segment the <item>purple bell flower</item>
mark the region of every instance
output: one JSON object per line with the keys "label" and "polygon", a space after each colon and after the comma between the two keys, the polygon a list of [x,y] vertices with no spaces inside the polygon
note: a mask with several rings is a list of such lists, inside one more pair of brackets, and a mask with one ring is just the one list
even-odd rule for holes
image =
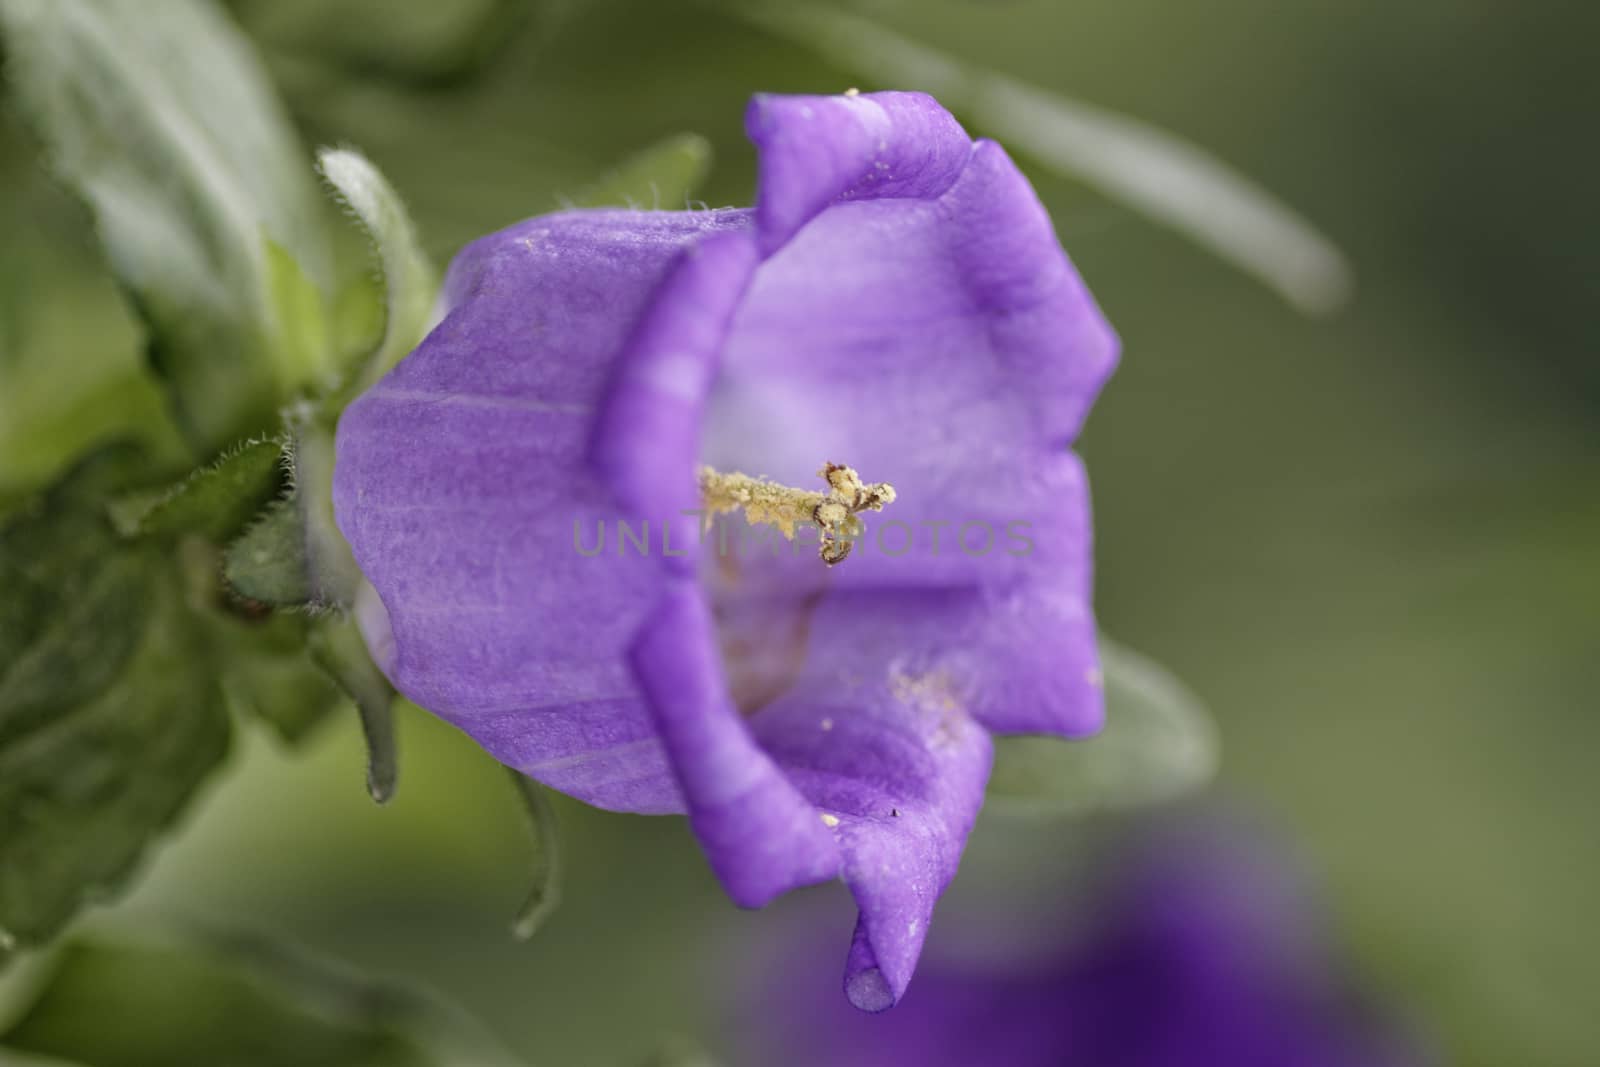
{"label": "purple bell flower", "polygon": [[[954,872],[990,773],[990,732],[1088,736],[1103,717],[1091,603],[1091,529],[1085,472],[1069,447],[1116,360],[1117,341],[1063,251],[1031,186],[996,143],[972,140],[932,98],[911,93],[754,98],[746,122],[760,155],[756,207],[692,212],[581,210],[534,218],[472,243],[453,262],[444,287],[448,314],[420,347],[346,411],[338,428],[336,518],[374,592],[358,610],[372,652],[402,694],[461,728],[504,764],[602,809],[688,816],[716,874],[738,905],[756,907],[795,887],[842,877],[861,911],[845,974],[850,1001],[869,1011],[892,1006],[909,982],[937,899]],[[725,534],[751,531],[744,519],[817,535],[821,550],[727,551]]]}

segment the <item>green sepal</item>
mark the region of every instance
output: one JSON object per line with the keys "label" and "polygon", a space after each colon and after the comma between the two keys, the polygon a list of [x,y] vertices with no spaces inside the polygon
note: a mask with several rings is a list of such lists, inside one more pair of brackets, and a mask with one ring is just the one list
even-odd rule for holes
{"label": "green sepal", "polygon": [[223,566],[228,585],[238,595],[249,600],[277,607],[292,607],[307,604],[315,599],[305,541],[304,526],[296,498],[274,500],[226,550]]}
{"label": "green sepal", "polygon": [[521,940],[531,939],[560,904],[563,859],[559,826],[548,788],[509,767],[508,772],[525,810],[533,851],[528,893],[512,924],[513,935]]}
{"label": "green sepal", "polygon": [[344,692],[311,657],[312,630],[324,620],[303,613],[275,611],[258,615],[255,606],[228,605],[209,614],[215,641],[220,645],[224,665],[223,686],[233,710],[266,724],[284,743],[293,746],[301,743],[344,702]]}
{"label": "green sepal", "polygon": [[273,438],[256,438],[233,447],[142,508],[124,524],[130,533],[166,538],[191,532],[219,543],[237,535],[282,491],[287,468],[283,441]]}
{"label": "green sepal", "polygon": [[358,393],[373,384],[421,341],[431,318],[438,291],[438,275],[422,248],[413,222],[397,192],[369,160],[351,149],[323,149],[318,156],[318,168],[336,197],[367,235],[384,282],[383,302],[384,330],[377,347],[358,362],[334,406],[340,407]]}
{"label": "green sepal", "polygon": [[344,691],[356,704],[368,753],[367,786],[369,793],[378,804],[387,803],[393,796],[397,783],[398,771],[393,706],[396,694],[392,686],[373,662],[355,621],[342,616],[330,616],[319,620],[309,633],[312,658]]}
{"label": "green sepal", "polygon": [[333,340],[324,294],[289,250],[263,233],[272,337],[276,362],[285,381],[294,385],[323,386],[331,384],[335,375]]}
{"label": "green sepal", "polygon": [[682,133],[664,139],[631,156],[575,198],[574,206],[582,208],[621,207],[660,210],[686,210],[693,193],[700,187],[709,173],[712,161],[712,147],[707,139],[695,133]]}
{"label": "green sepal", "polygon": [[270,504],[238,538],[228,545],[222,567],[228,584],[240,597],[278,607],[349,608],[363,579],[350,549],[337,528],[333,508],[334,433],[329,425],[314,411],[307,408],[289,413],[291,488],[286,496]]}

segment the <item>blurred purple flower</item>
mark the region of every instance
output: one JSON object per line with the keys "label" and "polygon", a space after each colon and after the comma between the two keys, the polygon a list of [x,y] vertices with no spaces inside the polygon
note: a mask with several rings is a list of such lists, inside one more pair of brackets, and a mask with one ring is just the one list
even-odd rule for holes
{"label": "blurred purple flower", "polygon": [[[996,143],[972,140],[932,98],[905,92],[829,97],[756,97],[746,127],[760,154],[756,207],[693,212],[573,211],[529,220],[473,243],[455,259],[446,282],[447,317],[412,355],[346,411],[339,428],[335,495],[338,521],[376,595],[360,611],[369,645],[402,693],[459,726],[503,763],[597,807],[640,813],[687,813],[716,873],[736,903],[756,907],[797,886],[842,877],[861,910],[845,976],[850,1000],[866,1010],[890,1007],[909,982],[936,900],[953,874],[992,762],[989,731],[1085,736],[1100,727],[1102,708],[1090,596],[1090,526],[1085,473],[1068,448],[1116,359],[1117,342],[1062,250],[1031,187]],[[698,466],[756,472],[793,486],[811,483],[824,460],[846,463],[897,488],[895,543],[830,569],[808,554],[736,559],[700,543]],[[1032,552],[956,550],[964,523],[994,532],[1024,522]],[[651,525],[647,553],[619,543],[592,558],[579,552],[620,520]]]}
{"label": "blurred purple flower", "polygon": [[[763,1004],[741,1003],[733,1028],[751,1035],[751,1061],[786,1067],[971,1067],[1414,1067],[1424,1061],[1400,1028],[1354,996],[1332,960],[1316,915],[1288,870],[1255,842],[1212,829],[1201,835],[1160,835],[1104,885],[1099,909],[1066,909],[1038,928],[1033,953],[1005,958],[931,954],[899,1008],[888,1016],[864,1017],[816,994],[814,936],[791,937],[786,964],[764,966]],[[767,1028],[753,1033],[750,1019]]]}

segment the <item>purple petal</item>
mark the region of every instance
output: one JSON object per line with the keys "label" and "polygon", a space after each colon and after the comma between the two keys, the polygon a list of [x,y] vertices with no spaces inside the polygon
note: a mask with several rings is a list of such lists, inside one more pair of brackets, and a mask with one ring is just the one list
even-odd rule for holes
{"label": "purple petal", "polygon": [[828,206],[842,200],[892,198],[934,200],[950,188],[965,167],[973,145],[954,118],[932,98],[920,93],[888,92],[839,96],[755,96],[746,113],[746,133],[759,150],[756,219],[762,252],[771,255]]}
{"label": "purple petal", "polygon": [[[847,462],[869,479],[893,482],[900,498],[882,517],[869,517],[894,551],[912,537],[910,550],[893,556],[882,550],[837,571],[841,583],[883,585],[994,582],[1058,565],[1085,566],[1083,547],[1072,538],[1083,517],[1069,512],[1061,497],[1074,495],[1082,475],[1064,466],[1063,453],[1116,360],[1116,341],[1053,236],[1047,215],[999,147],[980,142],[958,180],[937,200],[848,203],[831,207],[761,268],[734,321],[710,403],[704,448],[705,460],[720,469],[740,469],[797,485],[812,484],[822,461]],[[1005,530],[1012,523],[1030,524],[1037,549],[1024,560],[1006,553]],[[975,545],[990,530],[996,543],[980,561],[954,548],[953,542],[967,523]]]}
{"label": "purple petal", "polygon": [[[698,520],[690,513],[700,508],[697,473],[703,409],[717,369],[728,327],[757,265],[753,236],[745,230],[716,235],[686,247],[676,267],[658,289],[617,363],[616,371],[596,421],[590,463],[630,512],[671,524],[674,545],[692,546],[699,541]],[[681,566],[692,574],[692,561]]]}
{"label": "purple petal", "polygon": [[839,851],[818,814],[757,745],[728,696],[716,648],[714,625],[703,598],[690,580],[676,584],[643,627],[632,660],[654,713],[656,725],[682,784],[694,830],[716,874],[736,903],[757,908],[792,888],[837,877],[840,864]]}
{"label": "purple petal", "polygon": [[[496,758],[576,797],[604,807],[641,812],[682,812],[682,798],[625,655],[665,587],[662,556],[618,555],[616,519],[628,513],[585,463],[594,415],[630,329],[685,248],[708,236],[747,229],[748,212],[663,214],[592,212],[535,219],[477,242],[457,258],[446,287],[458,303],[422,346],[344,413],[339,429],[335,500],[340,526],[386,609],[394,647],[388,673],[402,693],[469,732]],[[591,548],[601,525],[609,538],[603,555],[585,559],[575,549],[575,536]]]}
{"label": "purple petal", "polygon": [[[753,733],[791,780],[835,825],[844,857],[843,876],[861,912],[846,968],[845,989],[853,1004],[866,1011],[889,1008],[906,989],[929,927],[934,905],[952,877],[981,802],[992,759],[990,737],[941,686],[942,678],[894,673],[876,683],[850,685],[858,669],[873,671],[875,658],[850,655],[845,641],[829,641],[809,655],[807,664],[823,662],[803,675],[788,695],[759,712],[751,722]],[[826,630],[840,606],[829,603],[820,609],[816,624]]]}

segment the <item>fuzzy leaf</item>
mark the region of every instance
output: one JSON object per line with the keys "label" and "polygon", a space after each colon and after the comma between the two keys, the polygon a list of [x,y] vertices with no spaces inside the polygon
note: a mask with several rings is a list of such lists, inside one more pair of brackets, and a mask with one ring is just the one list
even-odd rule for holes
{"label": "fuzzy leaf", "polygon": [[182,584],[168,559],[154,545],[120,541],[101,512],[76,491],[53,493],[0,530],[0,586],[7,590],[0,620],[0,944],[37,945],[55,934],[88,899],[117,889],[152,839],[166,827],[225,753],[230,729],[210,655],[182,601]]}
{"label": "fuzzy leaf", "polygon": [[62,707],[93,698],[112,682],[140,642],[142,597],[147,591],[146,559],[137,553],[122,551],[108,523],[92,511],[58,499],[27,509],[0,532],[0,639],[0,743],[44,725]]}
{"label": "fuzzy leaf", "polygon": [[315,191],[286,118],[248,44],[209,0],[165,0],[157,4],[112,0],[0,0],[0,22],[10,59],[8,70],[16,99],[43,139],[55,174],[90,204],[112,269],[146,324],[150,357],[169,384],[187,435],[207,455],[271,423],[279,399],[307,379],[304,356],[277,320],[266,233],[321,283],[327,256]]}
{"label": "fuzzy leaf", "polygon": [[997,737],[995,763],[987,792],[991,810],[1027,810],[1042,813],[1069,813],[1158,803],[1206,783],[1215,771],[1219,754],[1214,723],[1192,694],[1159,665],[1102,637],[1100,648],[1106,695],[1106,726],[1100,735],[1080,742],[1048,737]]}
{"label": "fuzzy leaf", "polygon": [[138,439],[160,463],[179,470],[190,458],[171,418],[170,404],[137,351],[138,332],[92,243],[88,218],[37,162],[36,140],[23,127],[16,107],[0,104],[0,291],[0,457],[0,506],[46,485],[77,456],[101,442],[116,438]]}

